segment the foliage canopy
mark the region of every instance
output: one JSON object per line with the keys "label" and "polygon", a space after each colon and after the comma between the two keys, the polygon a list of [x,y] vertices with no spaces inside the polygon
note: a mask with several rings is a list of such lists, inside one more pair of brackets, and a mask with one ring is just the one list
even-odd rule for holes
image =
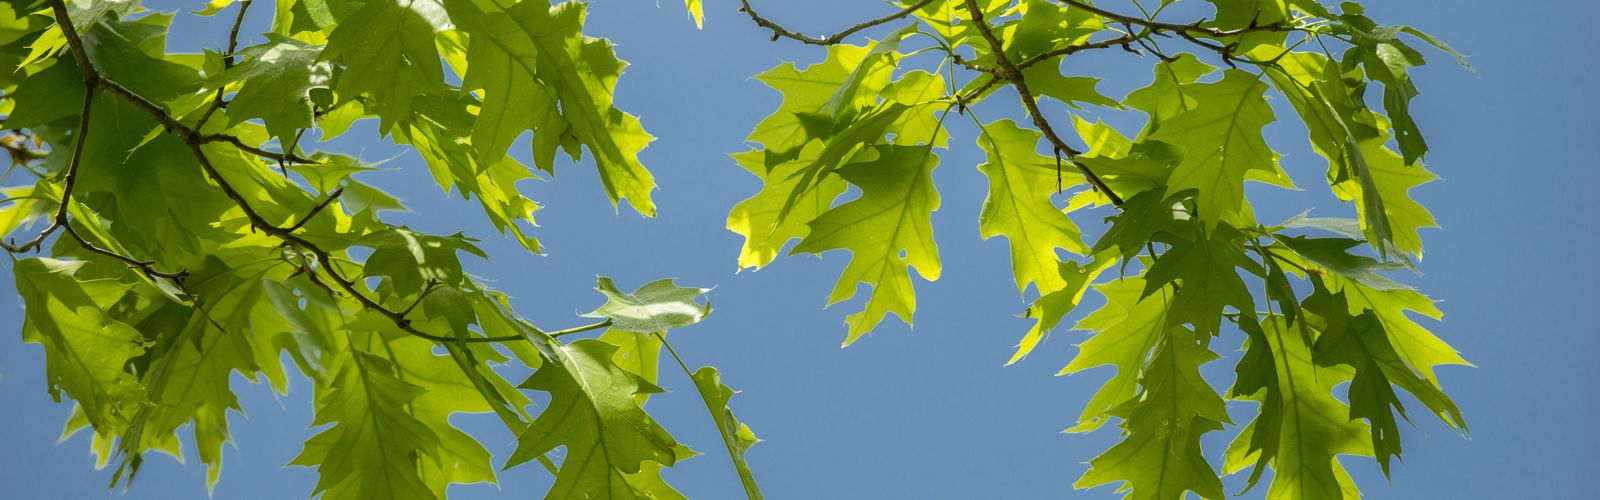
{"label": "foliage canopy", "polygon": [[[133,478],[149,450],[182,455],[177,433],[186,424],[214,485],[232,411],[240,410],[229,379],[236,372],[285,392],[290,370],[313,381],[317,433],[291,464],[317,468],[322,498],[440,498],[451,484],[496,481],[489,451],[448,421],[454,413],[495,413],[519,439],[504,468],[537,461],[556,478],[548,498],[677,498],[659,471],[695,454],[644,410],[657,385],[663,347],[695,385],[749,498],[762,497],[743,453],[759,439],[728,407],[734,393],[711,366],[692,370],[666,340],[667,332],[699,323],[712,311],[703,290],[660,280],[627,292],[601,277],[594,324],[548,331],[512,311],[509,299],[462,269],[461,254],[489,258],[472,237],[421,232],[385,219],[401,202],[359,179],[376,166],[319,148],[359,120],[376,119],[380,135],[418,151],[440,188],[479,201],[489,222],[533,253],[542,250],[531,229],[538,204],[517,191],[516,182],[553,172],[558,152],[594,164],[609,199],[651,217],[654,181],[637,156],[653,138],[611,99],[624,64],[607,41],[584,34],[585,3],[542,0],[286,0],[274,3],[271,30],[246,47],[240,29],[253,0],[214,0],[194,15],[234,15],[227,46],[169,54],[165,36],[172,17],[124,0],[7,0],[0,10],[0,62],[17,69],[0,77],[0,108],[11,165],[0,179],[0,231],[25,308],[23,340],[43,345],[52,395],[76,404],[67,432],[91,430],[101,466],[116,464],[113,486]],[[1418,230],[1435,222],[1407,191],[1435,178],[1421,163],[1428,146],[1409,111],[1423,43],[1465,60],[1441,42],[1411,27],[1377,24],[1354,2],[1331,9],[1313,0],[1213,0],[1215,14],[1186,24],[1163,20],[1169,1],[1135,15],[1077,0],[909,0],[827,37],[794,32],[742,1],[740,10],[773,37],[826,47],[823,61],[803,68],[787,62],[756,77],[784,97],[732,158],[765,186],[731,211],[726,226],[745,238],[738,265],[764,268],[783,254],[847,250],[851,257],[827,302],[845,302],[867,284],[863,309],[847,317],[847,346],[893,315],[909,323],[917,309],[912,274],[937,281],[942,268],[930,218],[941,202],[931,174],[951,142],[946,119],[972,119],[990,186],[978,223],[982,238],[1006,237],[1018,292],[1034,300],[1012,363],[1022,360],[1094,290],[1106,300],[1070,328],[1093,332],[1061,374],[1108,366],[1117,369],[1068,431],[1088,433],[1116,420],[1121,441],[1092,461],[1078,488],[1112,484],[1136,498],[1224,497],[1219,475],[1248,471],[1250,488],[1271,468],[1271,498],[1340,498],[1360,495],[1337,455],[1371,455],[1386,472],[1400,450],[1401,392],[1462,433],[1467,425],[1433,372],[1437,366],[1467,362],[1416,320],[1440,316],[1431,299],[1396,279],[1423,256]],[[1296,189],[1262,129],[1295,118],[1327,165],[1327,188],[1354,207],[1352,218],[1296,217],[1274,224],[1257,221],[1244,187],[1249,181]],[[1071,56],[1089,51],[1125,51],[1152,63],[1152,83],[1120,99],[1104,96]],[[1231,388],[1219,393],[1200,375],[1219,337],[1238,334],[1247,345]],[[1233,427],[1224,399],[1255,401],[1257,413],[1225,450],[1203,450],[1201,436]],[[1148,117],[1132,136],[1077,115],[1084,107]],[[979,119],[977,104],[1015,95],[1028,121]],[[494,369],[510,362],[536,370],[516,385]],[[531,135],[531,168],[508,154],[522,135]],[[1109,214],[1090,235],[1079,228],[1089,213]],[[863,31],[896,26],[860,46],[849,42]],[[526,390],[548,395],[537,414]],[[1372,85],[1381,92],[1381,107],[1366,103]],[[697,26],[702,2],[686,1]],[[1072,123],[1050,122],[1064,108]]]}

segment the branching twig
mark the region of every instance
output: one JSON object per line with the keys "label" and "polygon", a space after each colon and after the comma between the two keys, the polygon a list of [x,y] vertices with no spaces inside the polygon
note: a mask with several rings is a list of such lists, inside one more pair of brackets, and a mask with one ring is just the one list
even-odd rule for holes
{"label": "branching twig", "polygon": [[1204,26],[1204,20],[1186,24],[1180,24],[1156,21],[1137,16],[1122,14],[1103,9],[1079,0],[1058,0],[1062,3],[1079,8],[1123,24],[1138,25],[1154,31],[1163,31],[1216,38],[1226,38],[1254,32],[1292,31],[1297,29],[1294,25],[1282,23],[1260,24],[1253,22],[1244,28],[1225,30]]}
{"label": "branching twig", "polygon": [[1057,150],[1066,154],[1069,161],[1074,164],[1093,188],[1103,194],[1115,205],[1121,205],[1123,200],[1108,187],[1092,170],[1075,158],[1080,153],[1062,140],[1055,132],[1038,107],[1036,99],[1024,79],[1020,70],[1004,52],[1004,44],[996,36],[984,18],[982,8],[973,0],[965,0],[966,7],[972,17],[971,21],[990,46],[995,57],[998,67],[995,78],[1008,81],[1017,91],[1034,124]]}
{"label": "branching twig", "polygon": [[[240,8],[230,31],[227,50],[223,61],[225,70],[232,68],[236,62],[235,54],[237,49],[238,35],[248,10],[252,4],[252,0],[243,0],[240,4]],[[216,111],[224,106],[225,84],[222,88],[218,88],[211,104],[199,120],[195,128],[200,130]]]}
{"label": "branching twig", "polygon": [[323,210],[342,194],[344,188],[339,188],[328,194],[324,200],[315,206],[303,216],[299,221],[284,230],[291,232],[295,231],[302,227],[312,219],[312,218]]}
{"label": "branching twig", "polygon": [[156,261],[141,261],[98,246],[86,239],[69,224],[64,224],[62,227],[67,235],[71,237],[84,250],[116,259],[141,272],[151,278],[164,278],[170,280],[181,290],[188,294],[183,283],[190,274],[186,269],[175,272],[164,272],[155,268]]}
{"label": "branching twig", "polygon": [[1067,46],[1040,53],[1016,63],[1018,69],[1026,69],[1037,64],[1054,58],[1067,56],[1081,51],[1117,47],[1127,47],[1127,45],[1147,36],[1142,34],[1126,34],[1117,37],[1096,42],[1090,42]]}
{"label": "branching twig", "polygon": [[[1223,62],[1231,67],[1237,67],[1236,63],[1259,65],[1274,63],[1276,58],[1269,62],[1263,62],[1236,56],[1234,52],[1238,42],[1220,43],[1205,40],[1200,37],[1221,39],[1259,32],[1285,32],[1303,29],[1290,23],[1278,23],[1260,24],[1254,19],[1246,26],[1242,28],[1227,30],[1206,26],[1204,19],[1188,24],[1180,24],[1156,21],[1152,19],[1118,13],[1103,9],[1079,0],[1059,0],[1064,4],[1085,10],[1129,27],[1136,25],[1145,28],[1146,32],[1160,34],[1173,33],[1195,45],[1217,53]],[[1169,58],[1158,53],[1164,60]]]}
{"label": "branching twig", "polygon": [[[333,285],[328,284],[313,270],[307,274],[313,283],[335,294],[340,288],[365,308],[379,313],[392,321],[401,330],[411,335],[443,343],[464,342],[499,342],[528,339],[522,335],[494,337],[449,337],[430,334],[416,329],[404,315],[384,306],[360,290],[355,281],[342,275],[332,263],[334,259],[328,251],[305,239],[295,235],[290,227],[280,227],[268,221],[249,204],[248,200],[228,181],[208,158],[202,146],[212,142],[227,142],[243,150],[269,157],[273,154],[245,146],[237,137],[221,134],[202,135],[195,129],[183,124],[157,104],[118,84],[101,76],[87,58],[87,53],[72,24],[63,0],[49,0],[56,18],[86,80],[86,104],[81,130],[87,130],[89,104],[96,89],[107,91],[148,114],[185,143],[206,175],[242,211],[252,227],[280,240],[286,245],[312,253]],[[68,174],[66,193],[70,194],[72,180],[75,176],[77,159],[82,155],[75,152]],[[118,257],[126,262],[138,264],[142,261]],[[280,156],[289,161],[295,161],[291,153]],[[80,133],[78,146],[80,153],[84,136]],[[64,194],[63,207],[67,205]]]}
{"label": "branching twig", "polygon": [[11,253],[22,253],[39,247],[55,231],[67,225],[69,208],[71,207],[71,200],[90,127],[97,77],[93,72],[84,71],[86,77],[84,99],[80,117],[80,123],[75,138],[74,148],[64,175],[62,192],[59,205],[50,225],[43,230],[33,239],[21,245],[16,245],[0,242],[0,246]]}
{"label": "branching twig", "polygon": [[[1148,32],[1137,35],[1125,35],[1101,41],[1066,46],[1041,53],[1015,63],[1016,67],[1019,71],[1058,57],[1064,57],[1082,51],[1118,47],[1130,50],[1129,44],[1141,40]],[[969,62],[959,60],[958,55],[957,63],[967,68],[982,72],[988,73],[991,77],[975,89],[964,96],[960,96],[961,102],[972,102],[992,89],[1003,80],[999,78],[994,78],[994,69]]]}
{"label": "branching twig", "polygon": [[852,34],[882,24],[906,17],[921,8],[933,2],[933,0],[923,0],[907,7],[897,12],[861,22],[834,34],[822,37],[809,36],[786,28],[761,16],[752,8],[747,0],[741,0],[741,6],[740,11],[747,13],[758,26],[769,29],[773,32],[771,40],[775,41],[781,37],[793,39],[807,44],[818,45],[831,45],[839,43]]}
{"label": "branching twig", "polygon": [[247,144],[237,137],[226,134],[209,134],[198,137],[198,140],[203,143],[220,142],[226,142],[241,150],[257,156],[282,163],[299,164],[313,164],[318,162],[293,154],[292,152],[282,153],[267,151]]}

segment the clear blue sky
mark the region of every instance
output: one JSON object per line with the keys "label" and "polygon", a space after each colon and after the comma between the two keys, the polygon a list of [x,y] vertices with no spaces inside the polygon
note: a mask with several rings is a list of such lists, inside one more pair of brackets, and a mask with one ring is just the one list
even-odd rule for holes
{"label": "clear blue sky", "polygon": [[[388,164],[401,170],[366,178],[400,193],[415,210],[403,219],[423,229],[479,235],[495,260],[469,264],[511,295],[520,312],[553,327],[580,324],[575,314],[601,302],[590,290],[597,274],[613,275],[626,287],[669,275],[684,284],[712,286],[716,311],[706,323],[675,335],[675,346],[693,364],[715,364],[737,390],[734,408],[765,440],[749,452],[753,468],[770,498],[1114,498],[1111,487],[1074,493],[1069,486],[1115,437],[1110,429],[1088,435],[1061,435],[1109,371],[1054,378],[1085,334],[1060,330],[1025,362],[1001,368],[1028,322],[1011,317],[1026,307],[1012,285],[1004,241],[979,241],[976,218],[986,189],[971,125],[955,119],[954,146],[934,175],[944,201],[933,221],[946,271],[937,283],[917,282],[919,310],[915,332],[891,321],[851,348],[840,350],[844,316],[858,304],[822,309],[824,297],[848,256],[790,257],[761,272],[734,272],[740,238],[722,228],[727,210],[759,186],[724,154],[739,150],[749,128],[777,105],[779,95],[747,77],[783,61],[815,62],[821,50],[768,38],[736,12],[732,0],[708,0],[705,31],[696,31],[676,0],[596,2],[587,32],[615,40],[629,66],[616,99],[659,138],[642,156],[659,181],[660,217],[651,221],[607,205],[591,167],[565,168],[558,180],[524,185],[548,209],[538,212],[549,256],[532,256],[495,234],[472,204],[443,198],[414,153]],[[1587,34],[1600,9],[1590,2],[1411,1],[1370,2],[1369,11],[1380,22],[1417,25],[1469,54],[1478,74],[1459,69],[1438,53],[1417,77],[1423,93],[1413,109],[1432,147],[1428,164],[1446,179],[1414,191],[1446,228],[1424,231],[1426,275],[1412,281],[1442,302],[1446,320],[1435,329],[1479,367],[1443,367],[1442,380],[1464,411],[1473,435],[1465,440],[1418,411],[1418,426],[1405,429],[1405,455],[1389,486],[1371,460],[1346,458],[1344,462],[1370,498],[1587,497],[1586,481],[1600,469],[1600,434],[1595,428],[1600,328],[1594,324],[1597,228],[1590,190],[1600,183],[1593,156],[1597,42]],[[20,313],[11,281],[2,279],[0,299],[0,498],[205,498],[203,466],[152,456],[131,492],[109,495],[104,488],[111,474],[93,469],[86,434],[56,444],[69,407],[52,403],[45,389],[41,349],[19,341]],[[218,499],[278,499],[304,496],[315,484],[314,470],[284,467],[312,432],[309,385],[299,380],[282,399],[235,378],[247,416],[233,416],[237,449],[228,449]],[[665,473],[669,481],[693,498],[737,498],[740,489],[689,381],[666,371],[664,385],[675,393],[651,400],[650,408],[681,441],[707,453]],[[1316,206],[1318,216],[1350,216],[1352,208],[1335,203],[1319,185],[1326,164],[1310,152],[1297,126],[1273,126],[1268,137],[1306,193],[1254,189],[1264,220]],[[885,10],[874,1],[767,1],[765,13],[809,33],[826,31]],[[503,472],[500,486],[457,486],[457,498],[541,497],[551,477],[535,465]],[[1148,64],[1121,52],[1086,60],[1112,96],[1148,82]],[[170,44],[173,50],[223,46],[226,25],[184,19]],[[514,443],[493,416],[458,416],[456,422],[481,438],[502,462]],[[375,140],[371,125],[340,139],[337,148],[375,161],[404,151]],[[1236,334],[1221,343],[1224,358],[1208,368],[1222,376],[1238,358]],[[1014,116],[1014,105],[981,108],[985,121]],[[1143,117],[1125,116],[1113,122],[1132,133]],[[1224,441],[1212,439],[1207,454],[1218,463]],[[1241,477],[1224,483],[1236,492]]]}

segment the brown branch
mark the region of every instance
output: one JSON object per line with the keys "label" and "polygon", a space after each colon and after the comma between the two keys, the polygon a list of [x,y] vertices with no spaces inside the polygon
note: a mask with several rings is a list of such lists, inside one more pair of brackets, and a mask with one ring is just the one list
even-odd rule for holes
{"label": "brown branch", "polygon": [[933,0],[924,0],[893,13],[859,23],[834,34],[822,37],[809,36],[802,33],[790,30],[776,23],[761,16],[752,8],[747,0],[741,0],[742,5],[739,10],[748,14],[758,26],[769,29],[773,32],[771,40],[776,41],[781,37],[793,39],[807,44],[818,45],[833,45],[839,43],[852,34],[879,25],[906,17],[926,5],[931,4]]}
{"label": "brown branch", "polygon": [[79,126],[75,139],[74,149],[65,174],[62,194],[59,206],[51,224],[33,239],[19,246],[0,241],[0,247],[12,253],[19,253],[38,248],[52,233],[66,224],[73,191],[91,121],[91,114],[96,88],[101,82],[101,78],[88,58],[87,52],[82,49],[83,43],[71,21],[68,10],[63,0],[52,0],[50,3],[59,28],[73,50],[73,56],[85,81],[85,91]]}
{"label": "brown branch", "polygon": [[[68,170],[68,181],[63,201],[66,206],[83,144],[83,134],[87,132],[89,108],[95,90],[105,90],[144,111],[184,142],[204,172],[245,215],[252,227],[280,240],[286,245],[310,252],[338,287],[346,292],[364,307],[384,315],[403,331],[411,335],[439,342],[496,342],[528,339],[522,335],[494,337],[450,337],[434,335],[415,329],[403,314],[387,308],[360,290],[356,282],[339,274],[330,252],[292,233],[293,228],[280,227],[271,223],[250,206],[247,198],[230,183],[207,157],[202,145],[213,142],[227,142],[244,150],[262,154],[246,147],[236,137],[220,134],[202,135],[196,130],[183,124],[155,103],[112,81],[102,78],[89,61],[82,41],[77,37],[63,0],[48,0],[85,77],[86,100],[77,149]],[[312,281],[332,293],[337,293],[334,287],[327,284],[314,271],[308,274]],[[118,255],[111,255],[137,267],[151,264]],[[64,208],[58,213],[56,226],[64,225]],[[329,202],[325,201],[304,218],[309,218]],[[84,245],[93,251],[99,247]],[[7,250],[18,251],[7,245]],[[96,253],[115,254],[108,251]]]}
{"label": "brown branch", "polygon": [[[58,229],[67,225],[69,208],[83,154],[90,128],[91,116],[98,78],[97,74],[92,70],[83,72],[86,77],[84,99],[72,154],[64,178],[62,192],[59,205],[50,225],[43,230],[33,239],[21,245],[0,242],[0,246],[9,252],[20,253],[40,247],[47,238]],[[66,12],[63,7],[60,12]]]}
{"label": "brown branch", "polygon": [[142,261],[98,246],[86,239],[69,223],[62,226],[66,234],[71,237],[81,247],[90,252],[110,257],[123,262],[133,268],[137,269],[148,277],[155,278],[164,278],[170,280],[181,290],[189,294],[183,283],[190,274],[186,269],[175,272],[164,272],[155,268],[156,261]]}
{"label": "brown branch", "polygon": [[1103,9],[1079,0],[1059,0],[1060,2],[1112,20],[1120,24],[1129,24],[1141,26],[1154,31],[1163,31],[1217,38],[1231,37],[1254,32],[1293,31],[1299,29],[1292,25],[1284,23],[1258,24],[1253,21],[1247,27],[1230,30],[1225,30],[1204,26],[1204,19],[1188,24],[1180,24],[1156,21],[1137,16],[1122,14]]}
{"label": "brown branch", "polygon": [[[411,335],[439,342],[494,342],[524,340],[526,336],[478,337],[457,338],[435,335],[420,331],[411,326],[411,322],[405,315],[384,306],[359,289],[356,282],[342,275],[333,264],[333,257],[329,252],[315,244],[296,235],[288,228],[272,224],[251,207],[245,197],[226,179],[205,154],[200,141],[194,138],[186,138],[185,142],[204,172],[245,215],[252,227],[280,240],[286,245],[302,249],[309,252],[317,259],[325,273],[336,285],[365,308],[377,312],[389,319],[398,328]],[[316,284],[332,293],[338,293],[334,288],[321,280],[313,270],[307,276]]]}
{"label": "brown branch", "polygon": [[72,48],[72,54],[81,73],[85,76],[86,80],[98,80],[98,73],[89,58],[86,51],[81,49],[85,46],[70,19],[70,14],[64,0],[49,0],[53,15],[67,42],[68,46]]}
{"label": "brown branch", "polygon": [[[1016,63],[1016,68],[1020,71],[1058,57],[1064,57],[1082,51],[1117,47],[1121,47],[1125,50],[1133,51],[1129,44],[1140,40],[1149,33],[1144,33],[1136,35],[1129,34],[1106,40],[1066,46],[1038,54]],[[970,103],[994,88],[1002,80],[994,77],[997,69],[962,60],[956,55],[956,63],[973,70],[988,73],[991,77],[976,89],[964,96],[958,98],[964,103]]]}
{"label": "brown branch", "polygon": [[98,86],[102,89],[111,93],[128,102],[152,117],[169,132],[173,133],[186,142],[208,143],[217,142],[226,142],[241,150],[264,158],[292,163],[309,164],[317,162],[289,153],[279,153],[267,151],[247,144],[237,137],[229,134],[218,133],[201,135],[197,129],[184,124],[159,105],[143,97],[110,79],[100,78]]}
{"label": "brown branch", "polygon": [[290,153],[281,153],[268,151],[247,144],[234,135],[220,134],[206,134],[198,138],[200,143],[226,142],[241,150],[254,155],[281,163],[302,164],[314,164],[318,162]]}
{"label": "brown branch", "polygon": [[295,231],[302,227],[312,219],[312,218],[323,210],[342,194],[344,188],[339,188],[328,194],[324,200],[315,206],[302,217],[300,221],[284,229],[289,232]]}
{"label": "brown branch", "polygon": [[1147,35],[1126,34],[1121,36],[1096,42],[1091,42],[1067,46],[1040,53],[1015,64],[1019,70],[1025,69],[1053,58],[1067,56],[1081,51],[1117,47],[1127,48],[1128,44],[1135,42]]}
{"label": "brown branch", "polygon": [[242,0],[240,3],[240,9],[237,14],[229,34],[227,53],[224,59],[224,69],[231,69],[236,63],[235,55],[237,48],[240,30],[247,13],[254,0]]}
{"label": "brown branch", "polygon": [[990,46],[998,66],[998,71],[994,74],[995,78],[1008,81],[1017,91],[1034,124],[1051,143],[1058,153],[1066,153],[1069,161],[1075,165],[1092,187],[1110,199],[1114,205],[1121,205],[1123,200],[1114,192],[1087,166],[1074,158],[1080,153],[1062,140],[1055,132],[1038,107],[1036,99],[1024,79],[1020,70],[1004,52],[1004,44],[996,36],[984,18],[982,8],[973,0],[965,0],[966,7],[972,17],[971,21]]}
{"label": "brown branch", "polygon": [[1302,29],[1290,23],[1278,23],[1260,24],[1254,19],[1246,26],[1242,28],[1227,30],[1204,26],[1205,19],[1186,24],[1162,22],[1131,15],[1122,14],[1103,9],[1079,0],[1058,0],[1067,5],[1082,9],[1129,27],[1136,25],[1145,28],[1147,32],[1160,34],[1173,33],[1191,43],[1216,53],[1228,66],[1237,68],[1236,63],[1242,63],[1256,65],[1270,65],[1283,55],[1266,62],[1239,57],[1233,52],[1238,42],[1224,43],[1216,43],[1200,38],[1205,37],[1217,39],[1229,38],[1255,32],[1279,32],[1298,31]]}
{"label": "brown branch", "polygon": [[[240,7],[229,34],[227,51],[223,61],[225,70],[230,69],[234,66],[236,61],[235,54],[237,49],[238,35],[248,10],[251,6],[253,0],[244,0],[240,3]],[[224,98],[226,83],[222,87],[218,88],[211,104],[199,120],[195,128],[200,130],[217,110],[225,106]]]}

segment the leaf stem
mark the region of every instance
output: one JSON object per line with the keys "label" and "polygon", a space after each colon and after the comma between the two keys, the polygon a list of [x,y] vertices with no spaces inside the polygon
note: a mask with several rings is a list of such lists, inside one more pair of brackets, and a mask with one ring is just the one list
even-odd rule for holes
{"label": "leaf stem", "polygon": [[566,335],[574,334],[608,327],[612,325],[613,321],[610,318],[603,321],[591,324],[550,332],[545,335],[554,338]]}
{"label": "leaf stem", "polygon": [[[736,473],[742,475],[738,469],[739,458],[731,434],[722,430],[722,426],[718,418],[717,409],[703,390],[699,390],[698,384],[693,373],[660,331],[651,333],[658,338],[689,379],[691,384],[695,384],[697,388],[696,392],[700,395],[724,444],[730,460],[734,464]],[[747,489],[748,500],[757,500],[761,498],[759,492],[753,493]]]}

